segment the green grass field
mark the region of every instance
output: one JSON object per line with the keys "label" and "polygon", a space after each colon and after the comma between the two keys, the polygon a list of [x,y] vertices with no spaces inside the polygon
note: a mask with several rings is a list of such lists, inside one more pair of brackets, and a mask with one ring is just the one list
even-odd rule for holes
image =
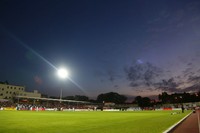
{"label": "green grass field", "polygon": [[184,113],[172,115],[171,114],[172,111],[148,111],[126,112],[68,112],[51,112],[45,111],[41,112],[25,111],[0,111],[0,133],[160,133],[162,132],[181,119],[190,112],[189,111]]}

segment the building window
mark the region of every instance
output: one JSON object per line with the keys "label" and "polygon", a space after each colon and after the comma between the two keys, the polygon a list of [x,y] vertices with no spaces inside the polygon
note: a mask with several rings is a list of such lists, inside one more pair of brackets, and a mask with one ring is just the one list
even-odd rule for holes
{"label": "building window", "polygon": [[8,94],[8,91],[5,92]]}
{"label": "building window", "polygon": [[11,89],[13,88],[11,87],[10,87]]}
{"label": "building window", "polygon": [[9,86],[6,87],[9,89]]}
{"label": "building window", "polygon": [[4,88],[1,89],[4,90]]}
{"label": "building window", "polygon": [[12,94],[12,92],[9,93]]}

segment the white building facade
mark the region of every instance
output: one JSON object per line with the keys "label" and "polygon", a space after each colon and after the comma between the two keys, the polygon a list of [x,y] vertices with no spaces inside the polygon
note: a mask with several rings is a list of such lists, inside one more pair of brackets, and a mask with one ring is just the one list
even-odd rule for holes
{"label": "white building facade", "polygon": [[27,92],[25,91],[25,87],[23,86],[19,86],[7,84],[1,84],[0,82],[0,99],[12,99],[17,96],[33,97],[41,98],[41,94],[36,90],[33,91],[35,92]]}

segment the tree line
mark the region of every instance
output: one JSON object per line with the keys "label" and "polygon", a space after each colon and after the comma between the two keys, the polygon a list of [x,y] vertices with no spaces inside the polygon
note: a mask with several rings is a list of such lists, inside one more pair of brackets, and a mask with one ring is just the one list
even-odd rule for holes
{"label": "tree line", "polygon": [[[158,95],[158,100],[154,100],[149,98],[149,97],[136,96],[134,100],[130,103],[137,104],[141,107],[153,107],[154,105],[161,104],[167,104],[182,103],[195,102],[199,102],[200,100],[200,92],[194,93],[189,93],[183,92],[185,93],[175,93],[169,94],[166,92],[162,92],[162,93]],[[115,92],[108,92],[110,93],[106,93],[100,94],[98,95],[96,100],[92,100],[90,99],[86,96],[77,95],[73,96],[68,96],[62,98],[68,100],[86,101],[96,103],[104,103],[109,102],[117,104],[125,104],[127,99],[127,97],[123,95],[121,95]],[[54,97],[49,97],[52,98],[56,98]]]}

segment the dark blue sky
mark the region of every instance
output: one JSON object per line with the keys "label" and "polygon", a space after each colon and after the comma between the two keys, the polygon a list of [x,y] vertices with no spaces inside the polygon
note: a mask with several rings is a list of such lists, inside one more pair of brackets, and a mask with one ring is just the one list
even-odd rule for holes
{"label": "dark blue sky", "polygon": [[[61,87],[64,91],[64,95],[86,95],[90,97],[96,97],[98,94],[112,91],[131,96],[135,96],[140,95],[145,96],[156,95],[163,91],[171,92],[196,91],[200,85],[200,24],[200,0],[129,0],[125,1],[97,0],[34,0],[21,0],[17,1],[13,0],[0,0],[0,40],[1,48],[0,57],[1,61],[0,70],[0,81],[8,80],[12,84],[25,85],[29,91],[36,89],[43,93],[58,96]],[[68,80],[62,82],[56,75],[56,71],[52,65],[56,67],[64,66],[68,68],[70,72],[70,77],[77,85]]]}

